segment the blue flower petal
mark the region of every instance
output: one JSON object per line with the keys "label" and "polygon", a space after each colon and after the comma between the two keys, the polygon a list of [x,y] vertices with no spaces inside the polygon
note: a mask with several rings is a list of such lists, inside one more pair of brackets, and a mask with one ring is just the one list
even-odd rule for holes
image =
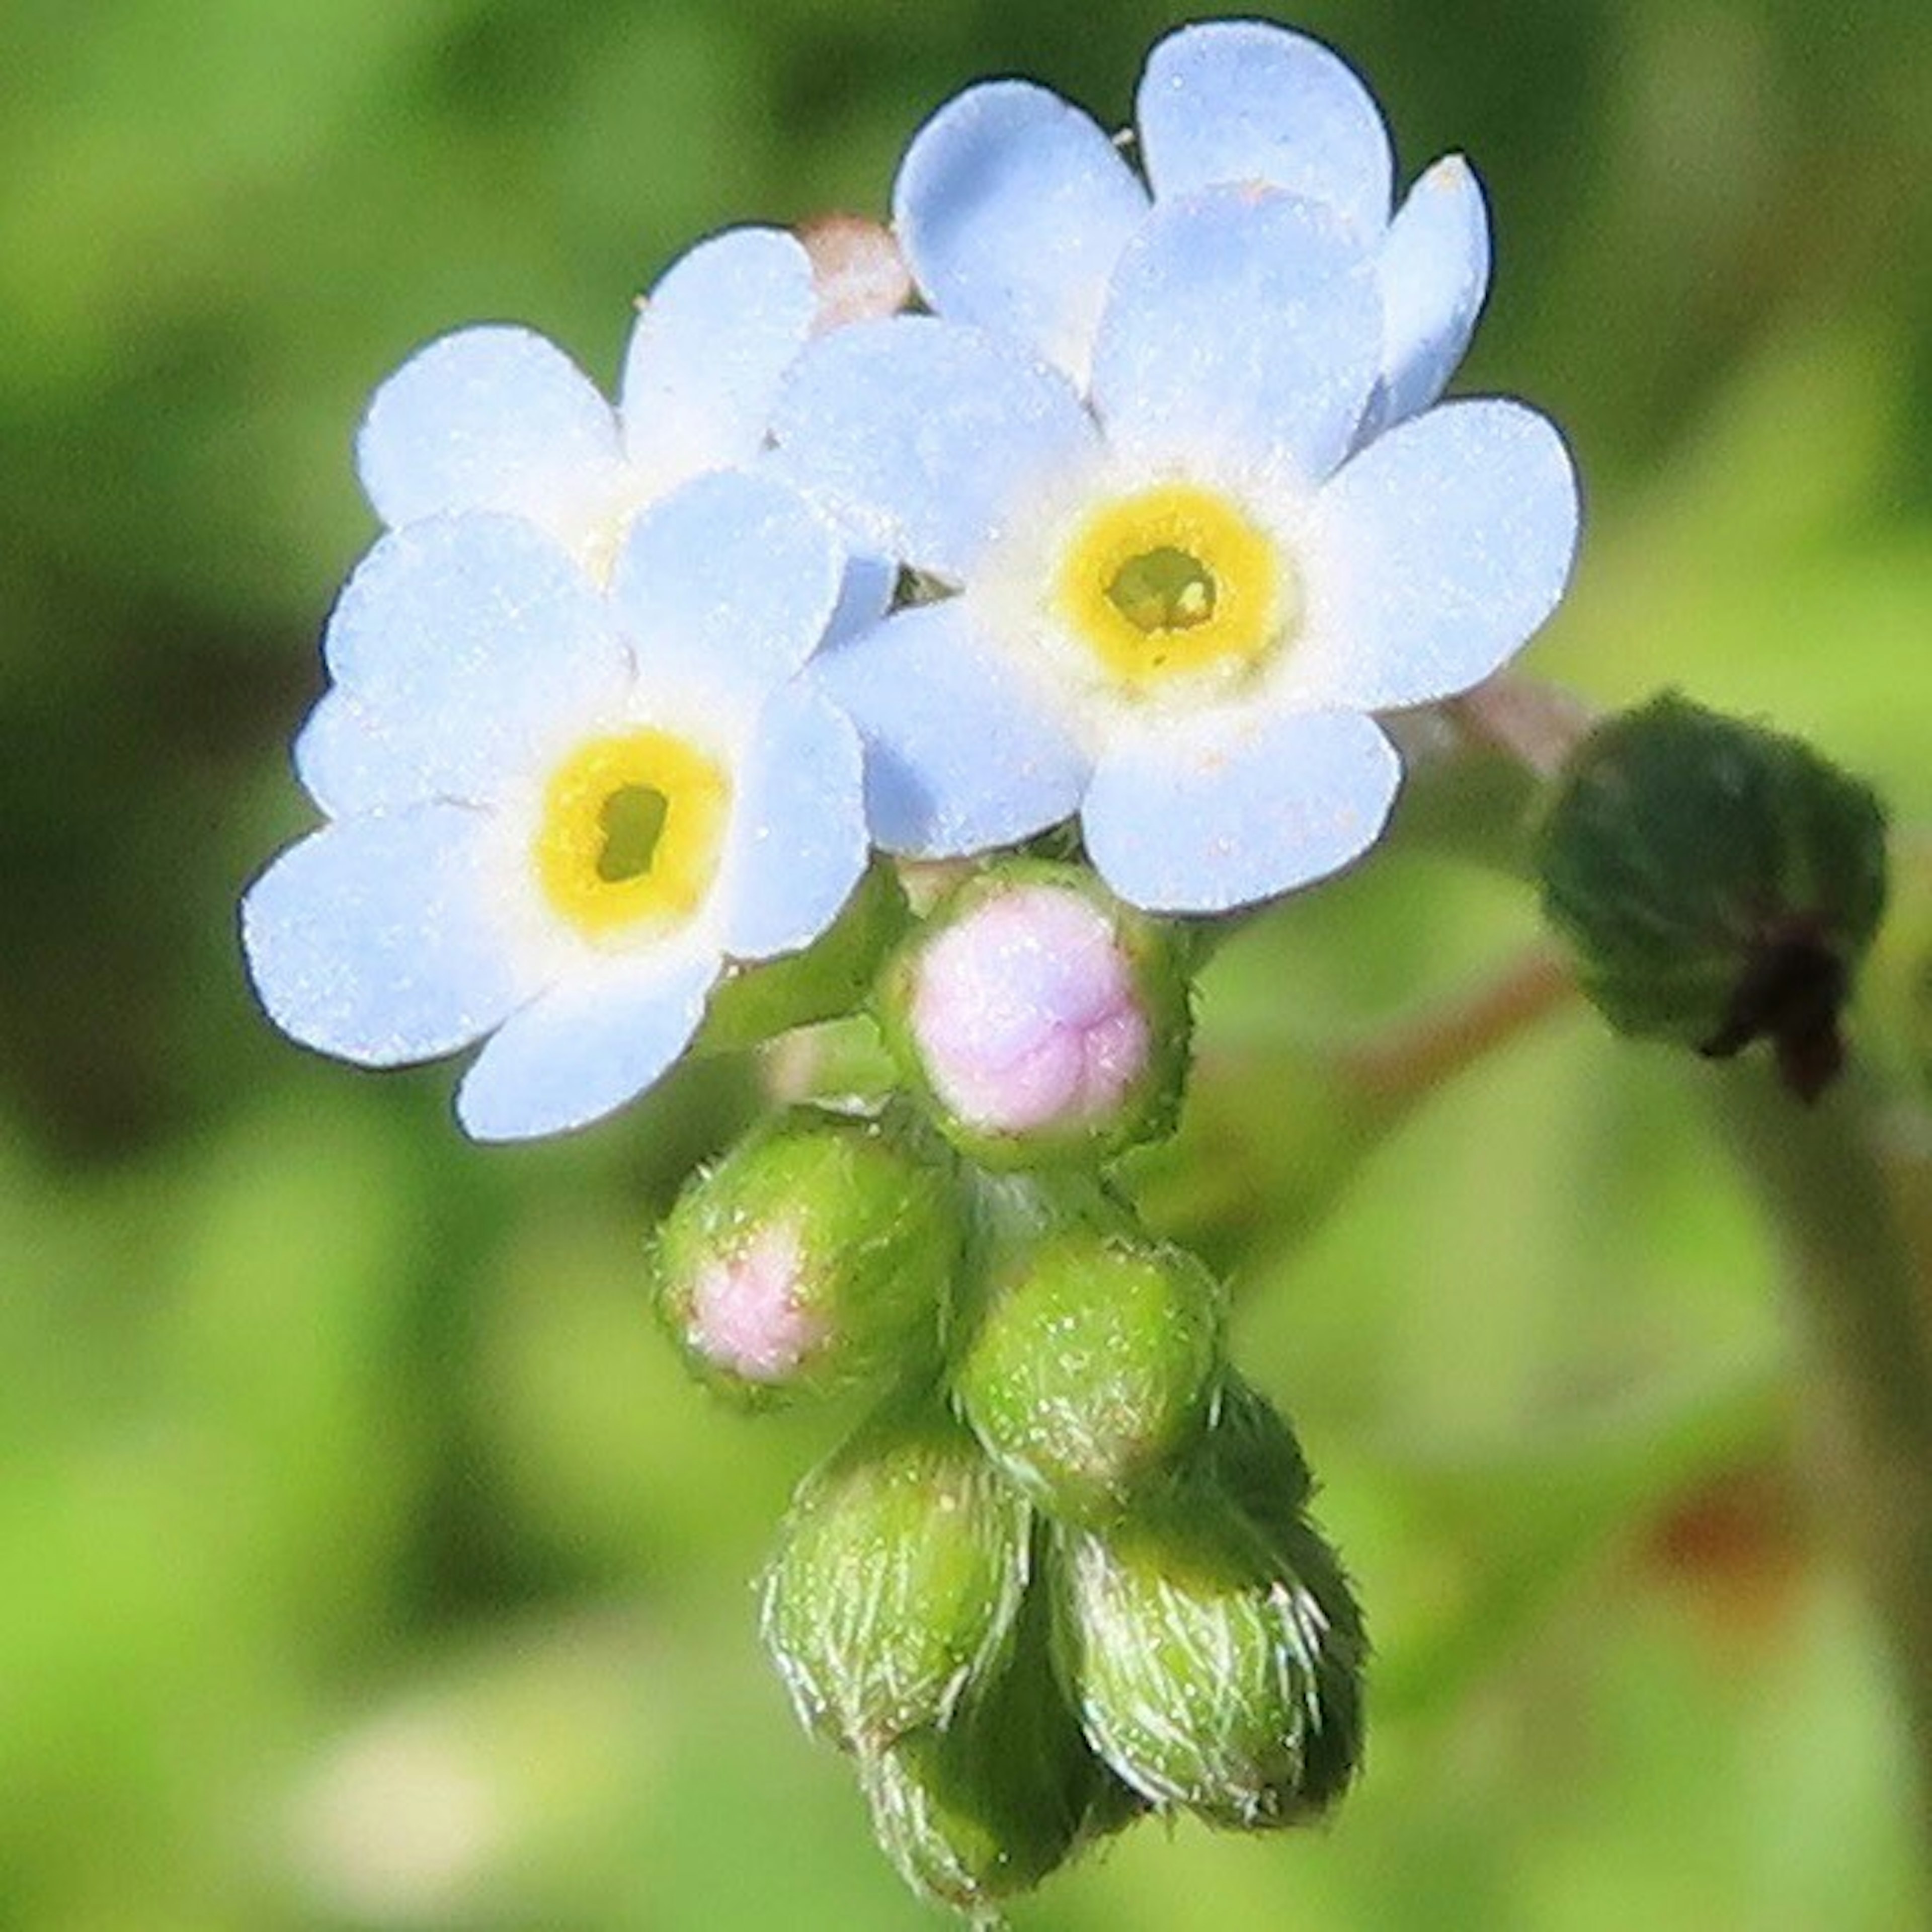
{"label": "blue flower petal", "polygon": [[672,266],[644,303],[628,346],[622,382],[620,410],[626,447],[633,463],[663,487],[708,470],[748,464],[762,446],[782,376],[808,340],[818,307],[811,267],[804,248],[792,236],[770,227],[730,230],[698,245]]}
{"label": "blue flower petal", "polygon": [[922,857],[956,856],[1022,839],[1070,816],[1077,805],[1089,770],[1085,756],[1006,657],[976,628],[960,599],[900,611],[868,634],[821,657],[808,675],[854,721],[866,743],[866,808],[874,842],[888,850]]}
{"label": "blue flower petal", "polygon": [[1389,218],[1394,164],[1387,130],[1372,96],[1346,63],[1317,40],[1258,22],[1222,21],[1182,28],[1157,45],[1150,56],[1138,96],[1138,117],[1145,166],[1157,196],[1182,196],[1214,184],[1250,182],[1274,186],[1332,207],[1372,246]]}
{"label": "blue flower petal", "polygon": [[404,364],[376,390],[358,437],[358,466],[365,490],[377,514],[392,527],[445,512],[482,509],[527,516],[566,540],[607,502],[620,476],[617,422],[608,404],[572,360],[547,340],[521,328],[494,326],[466,329],[430,344]]}
{"label": "blue flower petal", "polygon": [[[369,727],[347,694],[332,686],[320,696],[298,732],[291,752],[296,775],[314,802],[327,814],[337,818],[375,804],[406,802],[380,795],[401,776],[390,769],[391,760],[370,750]],[[370,771],[371,762],[380,762],[380,772]]]}
{"label": "blue flower petal", "polygon": [[564,553],[523,520],[479,513],[427,520],[393,532],[376,545],[346,586],[325,635],[325,650],[333,675],[366,730],[356,758],[327,757],[328,808],[339,812],[440,796],[478,802],[498,796],[503,781],[521,776],[560,719],[578,718],[622,695],[631,683],[631,663],[593,587]]}
{"label": "blue flower petal", "polygon": [[1084,374],[1108,279],[1120,253],[1146,212],[1148,197],[1111,140],[1090,117],[1050,92],[1024,81],[1004,80],[971,88],[938,111],[916,135],[899,172],[893,196],[895,227],[914,276],[931,307],[944,316],[1015,335],[1032,352],[1078,375]]}
{"label": "blue flower petal", "polygon": [[1330,210],[1274,190],[1222,188],[1159,205],[1121,260],[1101,324],[1094,358],[1093,400],[1113,446],[1148,463],[1276,466],[1284,458],[1310,482],[1324,477],[1348,449],[1376,373],[1382,334],[1381,304],[1372,258]]}
{"label": "blue flower petal", "polygon": [[864,869],[868,848],[863,790],[863,758],[859,734],[848,718],[810,690],[795,686],[774,693],[760,717],[754,742],[739,768],[729,842],[718,890],[724,911],[724,951],[735,958],[760,959],[807,946],[833,922]]}
{"label": "blue flower petal", "polygon": [[887,558],[868,556],[853,556],[848,558],[837,604],[826,628],[822,649],[828,649],[860,634],[881,620],[890,608],[897,587],[898,567]]}
{"label": "blue flower petal", "polygon": [[248,892],[242,907],[242,935],[251,976],[265,1010],[283,1030],[304,1044],[363,1064],[387,1066],[434,1057],[469,1044],[531,993],[502,932],[492,851],[484,815],[452,804],[433,804],[331,824],[284,853]]}
{"label": "blue flower petal", "polygon": [[1565,586],[1576,548],[1580,508],[1576,474],[1561,435],[1544,417],[1516,402],[1485,398],[1444,404],[1392,430],[1352,460],[1320,494],[1308,536],[1311,560],[1306,634],[1295,647],[1296,684],[1322,703],[1370,710],[1420,704],[1466,689],[1494,671],[1527,640],[1554,608]]}
{"label": "blue flower petal", "polygon": [[826,522],[794,489],[772,476],[723,470],[695,478],[645,510],[634,524],[617,559],[609,593],[615,620],[632,642],[642,683],[758,697],[794,674],[822,639],[842,592],[845,555]]}
{"label": "blue flower petal", "polygon": [[574,1129],[600,1118],[643,1092],[671,1067],[697,1029],[719,965],[715,954],[688,952],[621,960],[573,976],[548,990],[508,1018],[490,1039],[460,1084],[457,1099],[458,1118],[471,1137],[487,1142],[526,1138]]}
{"label": "blue flower petal", "polygon": [[1030,490],[1090,457],[1098,441],[1093,424],[1066,377],[1030,358],[1011,340],[934,317],[899,316],[844,327],[818,340],[796,366],[781,398],[774,424],[782,467],[860,539],[858,546],[961,582],[1011,518],[1024,514]]}
{"label": "blue flower petal", "polygon": [[1377,264],[1385,314],[1382,370],[1358,438],[1360,443],[1424,410],[1438,398],[1466,351],[1487,291],[1492,260],[1486,207],[1480,182],[1461,155],[1438,160],[1418,179],[1390,226]]}
{"label": "blue flower petal", "polygon": [[1261,716],[1218,713],[1171,719],[1109,748],[1101,758],[1082,813],[1087,850],[1097,871],[1121,898],[1150,910],[1188,914],[1220,913],[1267,898],[1336,871],[1372,844],[1384,823],[1400,779],[1394,750],[1372,720],[1349,712],[1304,712]]}

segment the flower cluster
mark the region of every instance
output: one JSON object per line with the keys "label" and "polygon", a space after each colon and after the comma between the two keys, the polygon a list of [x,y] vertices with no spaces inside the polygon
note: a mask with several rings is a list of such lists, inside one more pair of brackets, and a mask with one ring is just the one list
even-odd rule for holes
{"label": "flower cluster", "polygon": [[1466,691],[1522,646],[1562,594],[1577,533],[1576,478],[1552,425],[1512,400],[1437,400],[1467,347],[1490,275],[1484,196],[1458,156],[1428,168],[1396,206],[1389,136],[1362,82],[1327,48],[1276,26],[1216,22],[1174,32],[1149,58],[1130,143],[1027,82],[970,88],[918,132],[893,190],[891,231],[848,219],[799,237],[747,227],[696,247],[641,302],[614,407],[556,348],[520,328],[466,328],[420,351],[376,393],[358,456],[383,533],[342,595],[324,639],[329,683],[296,743],[297,771],[325,822],[271,865],[244,902],[243,945],[264,1006],[298,1040],[365,1065],[412,1062],[481,1043],[456,1101],[471,1135],[512,1139],[580,1126],[644,1093],[694,1044],[759,1045],[806,1020],[862,1014],[896,1071],[856,1112],[806,1106],[767,1122],[688,1188],[654,1247],[658,1311],[698,1378],[743,1406],[862,1396],[872,1414],[801,1494],[764,1588],[766,1635],[806,1720],[854,1754],[881,1842],[916,1887],[975,1912],[1149,1808],[1244,1828],[1294,1821],[1333,1798],[1357,1761],[1362,1629],[1339,1564],[1304,1515],[1311,1484],[1288,1425],[1226,1360],[1221,1283],[1144,1229],[1106,1164],[1172,1126],[1186,1076],[1199,924],[1310,884],[1357,860],[1380,834],[1402,775],[1383,716]]}

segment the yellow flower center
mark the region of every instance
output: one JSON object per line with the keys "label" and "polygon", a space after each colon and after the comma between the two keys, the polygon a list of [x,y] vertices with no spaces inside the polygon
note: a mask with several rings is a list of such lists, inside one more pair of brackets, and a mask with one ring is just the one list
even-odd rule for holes
{"label": "yellow flower center", "polygon": [[598,940],[680,922],[694,914],[710,890],[716,874],[730,798],[730,780],[716,762],[685,740],[658,729],[642,728],[585,742],[556,770],[548,787],[533,854],[544,892],[553,908],[586,937]]}
{"label": "yellow flower center", "polygon": [[1238,676],[1255,670],[1290,638],[1300,616],[1300,584],[1276,544],[1227,497],[1196,486],[1177,483],[1158,486],[1102,505],[1077,530],[1063,555],[1057,590],[1058,611],[1114,681],[1138,693],[1171,680],[1209,673]]}

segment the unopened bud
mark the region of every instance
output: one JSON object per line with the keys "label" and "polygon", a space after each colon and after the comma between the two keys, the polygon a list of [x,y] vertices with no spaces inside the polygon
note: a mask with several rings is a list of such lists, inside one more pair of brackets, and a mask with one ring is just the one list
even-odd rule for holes
{"label": "unopened bud", "polygon": [[1091,874],[1076,867],[1012,860],[977,873],[941,904],[886,968],[880,1003],[886,1034],[912,1085],[925,1096],[941,1130],[982,1166],[1014,1167],[1106,1158],[1172,1129],[1184,1075],[1190,1024],[1186,982],[1168,930],[1114,902]]}
{"label": "unopened bud", "polygon": [[718,1391],[754,1407],[783,1398],[878,1388],[929,1367],[934,1359],[963,1240],[962,1210],[950,1172],[917,1158],[879,1124],[802,1108],[758,1132],[688,1184],[659,1229],[653,1255],[659,1312],[695,1376]]}
{"label": "unopened bud", "polygon": [[1210,1408],[1221,1362],[1226,1296],[1204,1265],[1184,1250],[1116,1232],[1078,1226],[995,1258],[978,1324],[955,1372],[955,1398],[989,1454],[1032,1500],[1057,1516],[1076,1522],[1102,1522],[1120,1514],[1150,1484],[1164,1478],[1201,1431]]}
{"label": "unopened bud", "polygon": [[[1158,1804],[1184,1807],[1216,1826],[1250,1830],[1292,1824],[1318,1813],[1343,1790],[1359,1761],[1362,1734],[1361,1676],[1367,1648],[1358,1610],[1337,1558],[1317,1531],[1284,1500],[1300,1461],[1282,1454],[1292,1437],[1258,1427],[1244,1397],[1243,1439],[1228,1445],[1228,1465],[1246,1472],[1230,1486],[1211,1436],[1187,1494],[1174,1505],[1102,1535],[1074,1532],[1064,1539],[1064,1640],[1087,1732],[1097,1750],[1127,1784]],[[1242,1489],[1265,1484],[1258,1511],[1246,1505]]]}
{"label": "unopened bud", "polygon": [[1141,1808],[1138,1801],[1092,1753],[1052,1663],[1051,1608],[1045,1588],[1036,1582],[1030,1588],[1008,1652],[944,1726],[912,1731],[861,1763],[861,1774],[880,1843],[909,1884],[928,1899],[962,1912],[985,1914],[1000,1900],[1030,1889],[1090,1838],[1118,1827]]}
{"label": "unopened bud", "polygon": [[1545,914],[1573,946],[1582,988],[1620,1032],[1676,1040],[1712,1057],[1727,1057],[1761,1037],[1772,1041],[1786,1085],[1808,1100],[1828,1084],[1843,1063],[1838,1022],[1857,968],[1878,928],[1886,896],[1885,812],[1874,794],[1795,739],[1713,712],[1669,693],[1595,728],[1570,758],[1541,834],[1538,854]]}
{"label": "unopened bud", "polygon": [[996,1660],[1012,1627],[1028,1578],[1030,1514],[1022,1499],[1000,1478],[968,1431],[941,1410],[875,1423],[844,1447],[801,1486],[764,1582],[760,1628],[803,1724],[847,1748],[869,1753],[921,1726],[944,1726],[965,1694]]}

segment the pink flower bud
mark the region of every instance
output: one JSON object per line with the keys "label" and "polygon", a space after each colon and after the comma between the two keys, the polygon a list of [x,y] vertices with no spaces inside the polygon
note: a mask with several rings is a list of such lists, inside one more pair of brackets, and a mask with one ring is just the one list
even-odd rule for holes
{"label": "pink flower bud", "polygon": [[997,860],[972,874],[942,900],[887,967],[877,1004],[885,1036],[906,1080],[941,1132],[976,1163],[999,1169],[1103,1160],[1172,1130],[1186,1072],[1191,1024],[1183,944],[1172,928],[1120,904],[1084,866],[1016,856]]}
{"label": "pink flower bud", "polygon": [[1088,1124],[1115,1112],[1148,1070],[1150,1030],[1131,962],[1108,916],[1084,895],[1052,885],[1024,885],[987,898],[938,935],[925,950],[914,976],[910,1030],[935,1094],[965,1126],[978,1131],[1008,1133]]}

